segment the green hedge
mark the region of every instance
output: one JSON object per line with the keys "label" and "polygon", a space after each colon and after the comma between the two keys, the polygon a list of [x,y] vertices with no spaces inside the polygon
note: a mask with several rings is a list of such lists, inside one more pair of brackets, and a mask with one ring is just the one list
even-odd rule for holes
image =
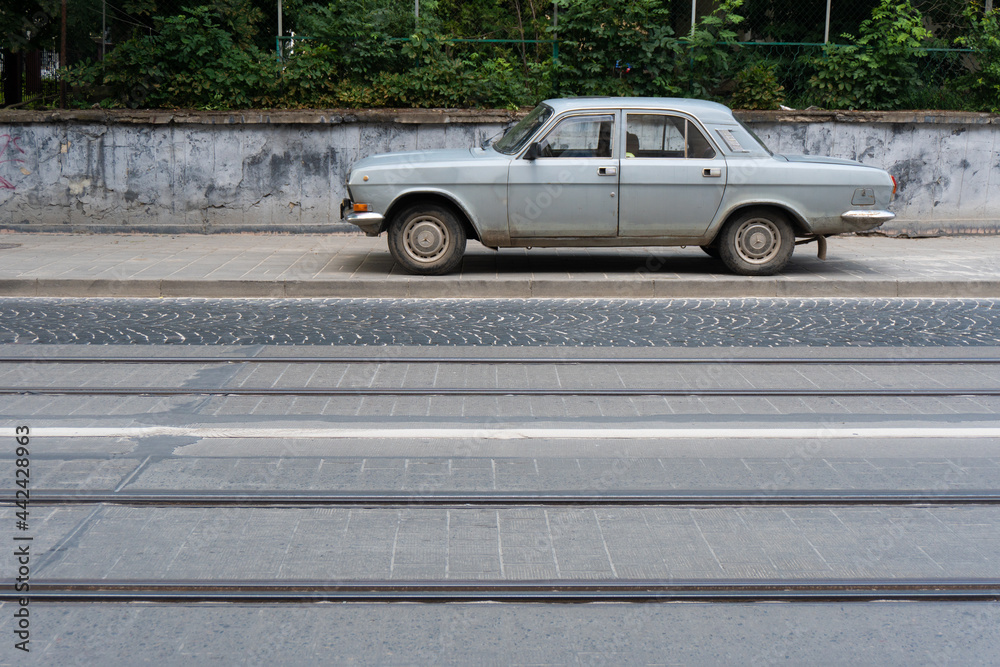
{"label": "green hedge", "polygon": [[[951,44],[936,41],[910,0],[881,0],[856,35],[840,35],[840,44],[784,51],[739,42],[743,0],[724,0],[686,34],[674,34],[672,13],[664,0],[560,0],[557,33],[543,15],[521,31],[525,42],[452,40],[441,35],[441,28],[462,28],[462,21],[427,20],[416,27],[407,5],[379,0],[340,0],[331,4],[296,4],[298,34],[309,36],[285,45],[282,57],[261,48],[254,14],[233,12],[233,1],[186,8],[181,14],[157,18],[155,30],[118,44],[103,62],[88,62],[69,71],[78,104],[111,107],[189,107],[205,109],[386,106],[519,108],[552,96],[585,95],[683,96],[717,100],[739,108],[776,108],[780,104],[843,109],[946,108],[997,111],[1000,100],[1000,9],[987,14],[974,1],[965,9],[966,36]],[[549,40],[558,39],[558,58]],[[421,4],[440,9],[444,2]],[[480,1],[482,12],[494,6]],[[959,46],[965,53],[942,49]]]}

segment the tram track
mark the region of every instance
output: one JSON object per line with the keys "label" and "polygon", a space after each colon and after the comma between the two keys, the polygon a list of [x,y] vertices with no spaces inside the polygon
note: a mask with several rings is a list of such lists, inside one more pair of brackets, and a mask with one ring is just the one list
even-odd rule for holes
{"label": "tram track", "polygon": [[[566,506],[671,506],[694,507],[788,506],[811,507],[844,506],[943,506],[1000,505],[1000,490],[943,490],[939,491],[853,490],[810,491],[790,490],[768,491],[701,491],[696,490],[595,492],[556,491],[548,492],[431,492],[423,493],[390,491],[360,492],[305,491],[287,492],[261,491],[210,491],[134,490],[120,492],[32,490],[30,498],[34,506],[74,505],[79,506],[106,504],[137,507],[389,507],[481,507],[490,508]],[[13,493],[8,491],[0,499],[0,506],[13,504]]]}
{"label": "tram track", "polygon": [[[1000,600],[1000,579],[912,579],[774,580],[770,579],[668,580],[593,579],[583,580],[430,580],[422,581],[390,580],[318,581],[273,580],[263,581],[143,581],[94,579],[90,580],[32,580],[31,597],[34,602],[163,602],[178,603],[211,602],[247,603],[388,602],[505,602],[509,603],[682,602],[867,602],[884,600],[942,602]],[[0,600],[11,600],[16,594],[10,582],[2,582]]]}
{"label": "tram track", "polygon": [[71,356],[38,356],[34,357],[0,356],[0,363],[53,364],[258,364],[438,364],[473,365],[669,365],[884,365],[897,366],[920,365],[1000,365],[1000,357],[833,357],[811,356],[779,357],[583,357],[531,357],[393,356],[342,356],[334,357],[300,356],[225,357],[213,356],[143,356],[139,357]]}
{"label": "tram track", "polygon": [[357,397],[388,396],[392,397],[435,396],[485,397],[494,396],[612,397],[875,397],[1000,397],[1000,388],[881,388],[859,389],[769,388],[577,388],[455,387],[428,387],[424,388],[402,387],[259,387],[255,388],[239,387],[218,388],[204,387],[62,387],[30,386],[30,387],[0,387],[0,395],[43,396],[57,395],[114,396],[222,396],[303,397],[307,396],[330,397],[342,396]]}
{"label": "tram track", "polygon": [[[76,396],[435,397],[440,396],[639,397],[816,398],[1000,397],[1000,387],[968,385],[1000,384],[992,375],[1000,357],[880,356],[651,357],[459,356],[272,356],[258,357],[156,356],[117,357],[60,355],[48,357],[0,357],[3,364],[93,365],[107,368],[118,365],[239,366],[241,371],[255,365],[387,365],[496,366],[555,366],[672,368],[745,367],[743,375],[756,385],[753,368],[790,366],[927,369],[920,384],[884,381],[870,371],[862,386],[845,386],[848,380],[835,380],[839,386],[773,387],[708,387],[678,375],[673,387],[649,386],[649,374],[642,386],[581,387],[579,378],[561,386],[460,386],[462,379],[415,385],[413,381],[392,381],[410,386],[313,386],[300,375],[296,386],[170,386],[161,377],[159,386],[113,386],[113,378],[94,380],[95,386],[44,386],[36,376],[32,386],[0,386],[0,396]],[[840,603],[880,601],[993,602],[1000,600],[1000,578],[971,579],[883,577],[844,579],[576,579],[479,579],[225,580],[220,576],[191,580],[158,580],[159,570],[146,569],[140,573],[123,572],[109,579],[32,579],[31,601],[75,603],[190,603],[447,602],[566,603],[609,602],[807,602]],[[944,509],[1000,506],[1000,489],[734,490],[707,489],[543,491],[427,491],[390,490],[298,491],[131,489],[120,491],[77,491],[31,488],[31,506],[93,508],[80,524],[82,532],[93,529],[89,519],[106,511],[102,507],[149,508],[145,513],[170,526],[172,508],[203,508],[208,516],[229,514],[212,508],[277,508],[282,517],[294,515],[295,508],[394,509],[427,508],[452,509],[474,508],[517,511],[534,508],[720,508],[820,508],[937,508]],[[436,438],[611,437],[631,439],[680,437],[847,438],[876,437],[871,428],[855,427],[792,433],[788,427],[680,433],[680,429],[603,431],[583,428],[559,433],[512,429],[439,429],[431,433],[418,429],[363,428],[358,431],[308,428],[287,433],[255,426],[245,429],[222,427],[201,432],[195,424],[180,429],[186,437]],[[945,438],[994,438],[999,430],[946,425],[930,435]],[[69,433],[39,424],[34,437],[104,436],[101,427],[85,427]],[[882,437],[926,437],[927,428],[892,426]],[[173,427],[134,428],[130,435],[174,435]],[[956,372],[933,387],[941,368],[968,366],[967,380]],[[69,535],[51,553],[74,548]],[[12,492],[3,492],[0,507],[14,504]],[[0,590],[0,600],[11,598],[12,585]],[[720,370],[710,385],[727,384]],[[555,385],[551,378],[533,384]],[[925,575],[927,570],[910,570],[909,574]],[[634,374],[628,385],[642,382]],[[194,383],[209,385],[205,376]],[[741,383],[738,374],[728,384]]]}

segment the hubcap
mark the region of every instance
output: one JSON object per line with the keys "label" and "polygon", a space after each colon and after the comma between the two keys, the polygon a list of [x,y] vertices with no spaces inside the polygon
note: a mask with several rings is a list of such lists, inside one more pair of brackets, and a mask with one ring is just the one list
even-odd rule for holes
{"label": "hubcap", "polygon": [[775,257],[781,249],[781,237],[778,228],[772,221],[765,219],[751,219],[741,224],[736,233],[736,250],[741,259],[751,264],[762,264],[766,263]]}
{"label": "hubcap", "polygon": [[432,262],[441,257],[447,249],[449,242],[448,230],[442,221],[432,216],[418,216],[407,222],[403,231],[403,245],[406,252],[412,259],[421,262]]}

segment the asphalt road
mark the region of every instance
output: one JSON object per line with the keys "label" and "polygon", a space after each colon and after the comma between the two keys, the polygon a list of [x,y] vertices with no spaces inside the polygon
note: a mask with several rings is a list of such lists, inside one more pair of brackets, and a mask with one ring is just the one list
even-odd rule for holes
{"label": "asphalt road", "polygon": [[[1,299],[0,308],[0,415],[9,446],[0,451],[7,498],[15,490],[13,426],[30,426],[30,527],[19,532],[15,505],[0,506],[0,540],[32,536],[32,583],[105,582],[137,597],[115,601],[31,600],[31,654],[17,652],[11,631],[4,633],[0,665],[217,661],[373,664],[997,664],[1000,602],[954,598],[918,601],[895,590],[863,598],[786,599],[677,602],[677,583],[717,586],[906,583],[1000,582],[1000,325],[1000,302],[989,300],[346,300],[225,300]],[[420,587],[446,582],[476,582],[475,602],[396,604],[367,597],[353,603],[152,601],[151,585],[352,582]],[[551,587],[644,582],[660,587],[656,602],[489,602],[491,586],[541,583]],[[7,598],[0,611],[9,628],[18,603]],[[11,580],[17,564],[0,558],[0,577]]]}

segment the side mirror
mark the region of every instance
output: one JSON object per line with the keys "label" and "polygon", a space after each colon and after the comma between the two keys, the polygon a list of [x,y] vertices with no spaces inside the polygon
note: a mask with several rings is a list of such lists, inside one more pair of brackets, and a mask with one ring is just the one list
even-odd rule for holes
{"label": "side mirror", "polygon": [[523,159],[527,160],[532,161],[536,159],[540,156],[540,152],[539,147],[537,143],[531,143],[523,155]]}

